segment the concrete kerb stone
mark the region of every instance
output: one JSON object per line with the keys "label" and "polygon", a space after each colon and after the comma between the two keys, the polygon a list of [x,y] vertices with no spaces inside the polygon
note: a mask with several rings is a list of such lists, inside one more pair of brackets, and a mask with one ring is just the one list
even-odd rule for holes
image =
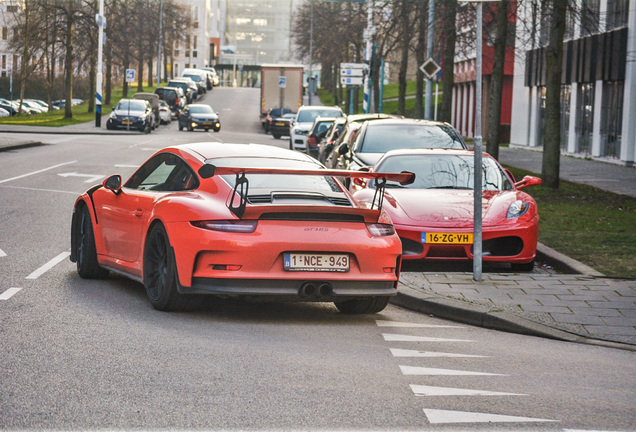
{"label": "concrete kerb stone", "polygon": [[392,304],[411,310],[437,317],[476,326],[514,333],[563,341],[587,344],[632,351],[636,351],[636,346],[595,339],[587,338],[529,320],[511,313],[476,304],[464,302],[439,296],[406,286],[400,285],[398,294],[390,300]]}

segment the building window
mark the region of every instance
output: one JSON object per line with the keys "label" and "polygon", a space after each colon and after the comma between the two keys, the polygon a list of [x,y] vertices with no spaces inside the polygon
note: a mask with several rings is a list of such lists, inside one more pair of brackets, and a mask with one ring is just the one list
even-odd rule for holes
{"label": "building window", "polygon": [[575,153],[580,153],[586,156],[590,155],[593,135],[594,109],[594,83],[579,83],[578,88],[577,100],[576,131],[576,142]]}
{"label": "building window", "polygon": [[613,29],[627,26],[628,22],[629,0],[607,0],[607,32]]}
{"label": "building window", "polygon": [[561,138],[561,150],[567,150],[569,135],[570,106],[571,89],[571,85],[562,85],[561,90],[561,98],[560,102],[561,114],[561,119],[560,124],[561,130],[560,134]]}
{"label": "building window", "polygon": [[600,0],[582,0],[581,7],[581,36],[588,36],[592,34],[598,33],[600,30],[599,26],[600,8]]}
{"label": "building window", "polygon": [[601,156],[620,159],[623,109],[624,97],[624,81],[610,81],[604,83],[600,132],[601,136]]}
{"label": "building window", "polygon": [[18,12],[18,6],[16,5],[7,5],[7,9],[6,7],[7,12],[14,12],[12,13]]}
{"label": "building window", "polygon": [[8,30],[6,26],[4,27],[2,27],[2,38],[3,40],[7,40],[8,36]]}

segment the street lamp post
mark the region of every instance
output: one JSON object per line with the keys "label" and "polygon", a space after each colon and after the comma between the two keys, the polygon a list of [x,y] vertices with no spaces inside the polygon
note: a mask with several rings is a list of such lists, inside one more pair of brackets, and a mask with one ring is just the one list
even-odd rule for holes
{"label": "street lamp post", "polygon": [[159,23],[159,31],[158,46],[157,69],[157,87],[159,87],[161,82],[161,61],[162,45],[163,33],[162,29],[163,15],[163,0],[160,0]]}

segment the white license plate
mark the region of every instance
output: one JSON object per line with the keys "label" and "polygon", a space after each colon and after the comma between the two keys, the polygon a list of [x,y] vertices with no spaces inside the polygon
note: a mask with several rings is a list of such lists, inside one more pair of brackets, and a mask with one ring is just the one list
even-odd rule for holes
{"label": "white license plate", "polygon": [[284,256],[284,271],[317,271],[340,272],[349,272],[350,260],[349,255],[345,254],[318,254],[296,253],[286,253]]}

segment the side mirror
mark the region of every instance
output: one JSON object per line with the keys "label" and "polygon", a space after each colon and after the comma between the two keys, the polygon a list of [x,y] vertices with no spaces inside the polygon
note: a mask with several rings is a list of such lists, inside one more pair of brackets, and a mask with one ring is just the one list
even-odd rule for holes
{"label": "side mirror", "polygon": [[340,145],[338,149],[338,154],[341,155],[345,155],[349,150],[348,145],[345,143],[344,143]]}
{"label": "side mirror", "polygon": [[539,185],[542,183],[541,179],[537,177],[531,176],[525,176],[522,180],[516,183],[515,184],[515,188],[520,189],[530,186]]}
{"label": "side mirror", "polygon": [[121,191],[121,182],[122,180],[120,175],[112,175],[104,180],[103,182],[103,186],[104,188],[112,191],[116,194],[119,194]]}

